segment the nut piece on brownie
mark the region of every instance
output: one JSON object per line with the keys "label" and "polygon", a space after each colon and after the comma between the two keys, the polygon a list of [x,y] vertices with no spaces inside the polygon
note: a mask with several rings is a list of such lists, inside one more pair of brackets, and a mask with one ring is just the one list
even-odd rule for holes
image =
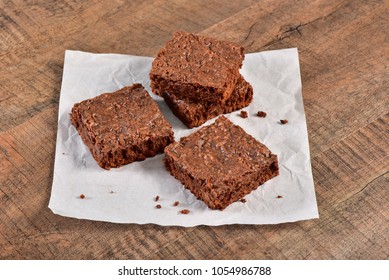
{"label": "nut piece on brownie", "polygon": [[176,32],[171,40],[167,42],[166,46],[160,50],[153,62],[150,74],[152,92],[161,96],[165,93],[173,94],[180,100],[186,100],[206,102],[217,102],[224,101],[230,97],[234,89],[239,76],[239,69],[244,58],[243,47],[233,44],[213,39],[184,32]]}
{"label": "nut piece on brownie", "polygon": [[163,148],[174,141],[174,135],[171,127],[166,120],[155,103],[141,84],[135,84],[111,93],[105,93],[91,99],[85,100],[74,105],[71,112],[70,117],[72,123],[76,128],[82,139],[91,152],[98,165],[106,170],[112,167],[118,167],[153,156],[160,152],[163,152]]}
{"label": "nut piece on brownie", "polygon": [[205,202],[209,208],[222,210],[232,203],[241,199],[266,181],[278,175],[279,171],[277,157],[265,146],[249,135],[240,127],[234,124],[222,115],[213,124],[203,127],[196,132],[166,147],[164,162],[167,170],[198,198]]}

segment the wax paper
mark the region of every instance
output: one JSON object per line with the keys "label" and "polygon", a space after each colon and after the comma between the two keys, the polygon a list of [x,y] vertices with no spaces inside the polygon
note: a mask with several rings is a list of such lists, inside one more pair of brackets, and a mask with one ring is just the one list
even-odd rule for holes
{"label": "wax paper", "polygon": [[[134,83],[141,83],[151,95],[174,130],[176,141],[198,129],[188,129],[171,111],[162,99],[151,92],[150,88],[149,73],[153,58],[115,54],[98,54],[69,50],[65,51],[65,58],[59,108],[55,162],[52,189],[49,207],[55,214],[76,218],[117,223],[156,224],[166,226],[182,226],[238,224],[273,224],[318,218],[318,212],[311,167],[307,130],[303,103],[298,54],[298,49],[287,49],[246,54],[241,73],[254,89],[253,102],[245,109],[248,113],[248,118],[240,118],[239,111],[224,115],[229,119],[264,144],[274,153],[278,155],[280,175],[270,180],[245,197],[246,202],[235,202],[222,211],[209,209],[202,201],[197,199],[176,180],[163,166],[163,154],[108,171],[99,167],[69,119],[69,114],[74,103],[108,92],[112,92]],[[255,115],[259,111],[266,111],[266,118],[260,118]],[[189,215],[180,214],[181,209],[190,209]],[[288,119],[288,124],[280,125],[280,119]],[[216,119],[211,119],[203,125],[208,125]],[[175,201],[180,201],[178,206],[173,205]],[[161,208],[157,209],[155,204],[161,204]],[[154,201],[156,196],[160,197],[158,202]],[[82,193],[86,198],[80,199]]]}

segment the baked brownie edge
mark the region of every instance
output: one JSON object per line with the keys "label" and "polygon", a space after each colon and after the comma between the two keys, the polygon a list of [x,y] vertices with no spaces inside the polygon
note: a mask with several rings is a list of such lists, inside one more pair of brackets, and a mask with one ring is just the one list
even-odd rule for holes
{"label": "baked brownie edge", "polygon": [[192,192],[197,198],[201,200],[211,209],[223,210],[232,203],[237,201],[258,188],[258,187],[279,174],[278,164],[276,154],[272,159],[272,163],[269,165],[249,174],[245,174],[237,179],[230,187],[229,191],[225,192],[217,190],[210,180],[206,180],[193,177],[187,169],[181,166],[171,157],[165,153],[166,155],[164,159],[164,163],[166,168],[170,173],[173,176],[182,183],[184,187]]}
{"label": "baked brownie edge", "polygon": [[[223,45],[226,52],[216,53],[200,41],[198,36],[193,34],[181,32],[176,32],[171,40],[166,43],[165,47],[160,50],[152,64],[152,68],[150,72],[151,87],[153,92],[158,95],[162,96],[164,92],[173,92],[180,100],[207,101],[222,101],[227,99],[231,94],[239,76],[239,70],[244,56],[241,48],[223,43],[210,38],[205,38],[221,50]],[[235,56],[230,54],[236,52]]]}
{"label": "baked brownie edge", "polygon": [[222,115],[212,124],[202,128],[196,132],[166,147],[164,162],[167,170],[198,198],[204,201],[209,208],[222,210],[233,202],[239,200],[265,182],[279,174],[277,156],[271,153],[269,149],[249,135],[240,127],[233,124]]}
{"label": "baked brownie edge", "polygon": [[247,106],[251,103],[253,96],[253,90],[251,85],[240,76],[232,94],[225,102],[197,102],[181,100],[177,98],[174,94],[166,93],[163,94],[163,98],[173,112],[189,129],[201,125],[208,120],[213,118],[219,115],[229,113],[238,110]]}
{"label": "baked brownie edge", "polygon": [[123,88],[115,92],[102,94],[94,98],[88,99],[74,105],[71,112],[70,118],[72,123],[76,128],[82,139],[91,152],[93,157],[102,168],[109,169],[112,167],[119,167],[126,164],[153,156],[158,153],[163,151],[163,148],[174,141],[174,136],[173,131],[156,104],[149,95],[142,85],[135,84],[132,86]]}

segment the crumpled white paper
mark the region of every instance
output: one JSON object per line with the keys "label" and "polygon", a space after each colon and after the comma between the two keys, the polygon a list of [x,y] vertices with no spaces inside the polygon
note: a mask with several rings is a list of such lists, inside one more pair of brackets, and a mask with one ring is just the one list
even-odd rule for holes
{"label": "crumpled white paper", "polygon": [[[75,218],[122,223],[173,225],[184,226],[238,224],[272,224],[318,218],[318,213],[311,168],[307,131],[301,91],[301,81],[297,48],[247,54],[240,72],[254,88],[254,101],[245,109],[250,116],[246,119],[241,118],[238,111],[225,115],[233,122],[264,144],[274,153],[278,155],[280,170],[280,175],[261,186],[255,191],[246,196],[247,203],[235,202],[223,211],[209,209],[202,201],[198,200],[164,169],[161,155],[108,171],[99,167],[69,120],[69,114],[74,103],[136,83],[142,83],[156,102],[173,128],[176,141],[198,129],[189,129],[176,118],[161,98],[151,93],[149,75],[153,58],[111,54],[95,54],[77,51],[66,51],[60,100],[55,162],[52,190],[49,207],[56,214]],[[267,118],[260,118],[255,115],[259,110],[267,112]],[[185,208],[191,212],[187,216],[178,212]],[[280,119],[286,119],[290,122],[284,126],[280,124]],[[174,201],[180,201],[179,206],[173,207]],[[154,199],[157,195],[161,197],[157,203]],[[162,209],[156,209],[156,204],[162,205]],[[213,123],[214,118],[203,125]],[[80,200],[80,194],[84,194],[85,198]]]}

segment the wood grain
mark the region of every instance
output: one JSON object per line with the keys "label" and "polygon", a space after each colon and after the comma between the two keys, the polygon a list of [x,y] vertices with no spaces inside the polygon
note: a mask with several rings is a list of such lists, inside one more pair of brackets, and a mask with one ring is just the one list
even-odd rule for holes
{"label": "wood grain", "polygon": [[[29,1],[0,1],[0,259],[389,259],[389,96],[388,92],[389,40],[389,1],[295,1],[221,1],[164,1],[158,0],[132,1]],[[186,30],[240,43],[250,52],[295,47],[299,50],[304,102],[306,112],[314,178],[321,219],[270,226],[248,226],[240,225],[213,227],[200,226],[192,228],[164,227],[153,225],[122,225],[73,219],[54,215],[47,207],[51,189],[57,122],[58,103],[62,73],[64,50],[74,49],[92,52],[106,52],[153,56],[175,30]]]}

